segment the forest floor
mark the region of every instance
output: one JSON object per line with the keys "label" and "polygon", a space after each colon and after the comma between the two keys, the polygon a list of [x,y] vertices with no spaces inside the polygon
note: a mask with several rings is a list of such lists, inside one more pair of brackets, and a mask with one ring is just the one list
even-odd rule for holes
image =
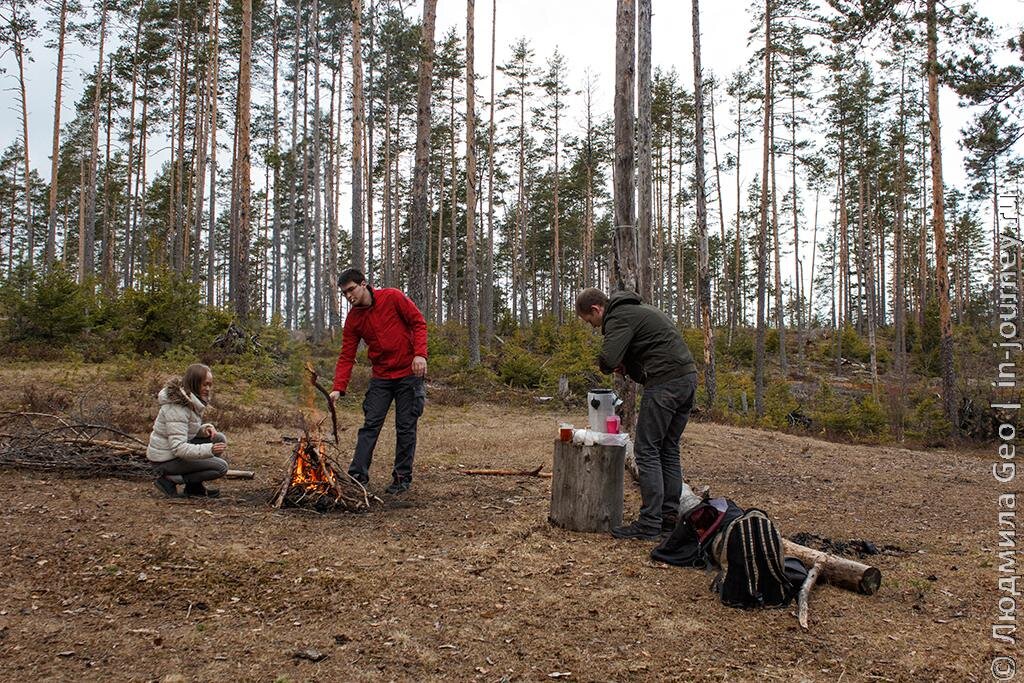
{"label": "forest floor", "polygon": [[[327,514],[271,509],[267,500],[285,472],[297,401],[284,391],[257,390],[240,381],[217,384],[213,415],[229,436],[231,465],[258,473],[253,481],[222,481],[218,500],[167,499],[149,481],[52,476],[30,471],[0,469],[0,673],[12,680],[266,681],[473,680],[955,681],[987,680],[996,603],[996,488],[989,471],[995,450],[921,450],[831,443],[811,438],[694,421],[684,435],[681,455],[687,480],[769,513],[788,537],[805,531],[838,540],[857,538],[893,548],[867,559],[884,573],[881,590],[869,597],[822,585],[812,593],[809,631],[800,630],[792,609],[745,611],[724,607],[709,590],[712,574],[651,562],[651,543],[567,531],[548,524],[550,479],[464,476],[464,467],[549,468],[558,420],[585,423],[585,410],[519,405],[428,405],[420,424],[414,487],[402,496],[385,496],[393,452],[393,427],[384,429],[371,474],[371,487],[385,502],[368,514]],[[116,367],[13,364],[0,368],[0,409],[86,407],[145,438],[161,376],[153,368],[128,382]],[[340,408],[342,462],[347,462],[360,421],[359,397],[349,396]],[[638,490],[626,482],[626,519],[639,508]]]}

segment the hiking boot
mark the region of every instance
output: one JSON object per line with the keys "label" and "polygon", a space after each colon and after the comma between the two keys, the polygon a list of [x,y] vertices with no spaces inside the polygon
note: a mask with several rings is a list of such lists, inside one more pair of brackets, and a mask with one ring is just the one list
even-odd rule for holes
{"label": "hiking boot", "polygon": [[678,517],[674,515],[667,515],[662,517],[661,528],[662,533],[670,533],[674,531],[678,522]]}
{"label": "hiking boot", "polygon": [[614,537],[619,539],[640,540],[658,540],[660,537],[660,530],[652,530],[639,526],[636,521],[628,525],[616,527],[612,529],[611,533]]}
{"label": "hiking boot", "polygon": [[203,483],[199,482],[200,483],[190,483],[185,485],[184,494],[189,497],[200,497],[215,498],[219,497],[220,493],[219,489],[205,487]]}
{"label": "hiking boot", "polygon": [[169,497],[179,497],[176,484],[164,476],[161,476],[155,480],[155,486],[164,494]]}
{"label": "hiking boot", "polygon": [[411,486],[411,481],[395,481],[385,489],[385,493],[392,495],[400,494],[409,490]]}

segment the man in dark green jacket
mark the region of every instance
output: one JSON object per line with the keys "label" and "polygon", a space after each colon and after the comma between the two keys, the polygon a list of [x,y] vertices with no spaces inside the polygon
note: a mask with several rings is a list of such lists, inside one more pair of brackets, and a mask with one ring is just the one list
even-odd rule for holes
{"label": "man in dark green jacket", "polygon": [[603,373],[621,372],[644,386],[635,435],[635,456],[639,472],[642,504],[638,519],[629,525],[613,528],[612,533],[616,538],[657,539],[662,531],[673,529],[680,507],[680,496],[685,490],[686,498],[681,504],[687,509],[692,506],[693,493],[683,484],[680,460],[679,441],[692,409],[697,381],[693,356],[672,321],[658,308],[643,303],[638,293],[627,291],[614,292],[610,298],[595,288],[581,291],[576,300],[577,315],[605,335],[598,361]]}

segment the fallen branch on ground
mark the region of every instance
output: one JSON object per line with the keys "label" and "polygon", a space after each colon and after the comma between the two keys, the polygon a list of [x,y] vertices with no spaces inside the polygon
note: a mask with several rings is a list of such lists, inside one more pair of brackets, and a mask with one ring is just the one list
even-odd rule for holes
{"label": "fallen branch on ground", "polygon": [[474,469],[462,471],[462,474],[467,475],[496,476],[529,476],[541,478],[551,478],[553,473],[548,473],[542,472],[543,463],[532,470],[491,469]]}
{"label": "fallen branch on ground", "polygon": [[[6,467],[66,473],[84,477],[100,477],[149,478],[158,476],[157,465],[146,458],[147,443],[112,427],[94,424],[78,424],[63,416],[40,413],[1,412],[0,417],[0,467]],[[232,479],[253,479],[255,472],[244,470],[228,470],[226,477]]]}
{"label": "fallen branch on ground", "polygon": [[819,561],[811,567],[805,580],[798,593],[797,599],[798,607],[798,622],[802,628],[808,629],[808,615],[809,607],[808,602],[810,593],[814,586],[821,570],[822,565]]}

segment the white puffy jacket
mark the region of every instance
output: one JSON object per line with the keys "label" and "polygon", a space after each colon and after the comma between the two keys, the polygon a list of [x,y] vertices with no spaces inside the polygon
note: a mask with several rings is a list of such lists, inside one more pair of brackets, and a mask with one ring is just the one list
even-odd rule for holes
{"label": "white puffy jacket", "polygon": [[201,428],[213,426],[202,422],[202,415],[206,407],[199,398],[185,390],[179,377],[168,381],[158,395],[160,408],[151,433],[147,451],[147,459],[154,462],[165,462],[177,458],[187,460],[195,460],[213,457],[213,444],[192,444],[188,441],[195,437]]}

